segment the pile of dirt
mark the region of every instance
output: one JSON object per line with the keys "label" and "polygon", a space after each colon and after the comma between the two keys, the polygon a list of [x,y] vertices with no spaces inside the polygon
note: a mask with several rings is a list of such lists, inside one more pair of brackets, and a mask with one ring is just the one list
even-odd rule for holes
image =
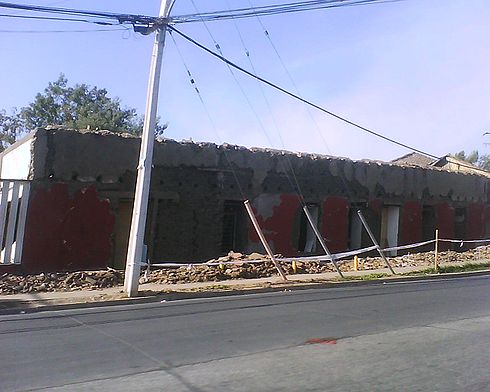
{"label": "pile of dirt", "polygon": [[[174,269],[165,269],[153,270],[141,278],[140,282],[163,283],[169,283],[214,282],[233,279],[261,278],[277,275],[277,271],[274,265],[267,255],[256,253],[246,255],[236,252],[231,252],[226,256],[210,260],[204,264],[198,264],[188,265]],[[457,262],[462,264],[485,259],[490,260],[490,246],[485,246],[463,252],[447,251],[439,252],[439,262]],[[312,261],[302,262],[296,260],[295,271],[291,262],[281,261],[281,255],[277,255],[277,260],[286,274],[312,274],[336,271],[331,263],[323,263]],[[390,265],[394,268],[413,267],[428,268],[433,266],[434,260],[434,251],[417,253],[394,257],[388,257]],[[358,262],[358,270],[373,270],[387,267],[381,257],[359,257]],[[355,271],[354,259],[337,261],[341,272]],[[266,260],[260,263],[254,263],[255,260]]]}
{"label": "pile of dirt", "polygon": [[7,294],[60,291],[93,290],[109,287],[113,287],[122,284],[124,280],[124,273],[116,270],[107,270],[103,271],[88,271],[64,273],[42,273],[34,275],[25,275],[3,274],[0,278],[0,294]]}

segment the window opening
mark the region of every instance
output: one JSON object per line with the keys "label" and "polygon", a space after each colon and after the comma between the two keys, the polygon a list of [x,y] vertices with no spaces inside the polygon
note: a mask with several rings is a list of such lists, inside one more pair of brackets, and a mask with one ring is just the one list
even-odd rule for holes
{"label": "window opening", "polygon": [[[302,209],[301,210],[300,224],[299,231],[298,244],[298,248],[297,248],[299,252],[310,253],[316,252],[317,246],[317,241],[315,233],[308,220],[306,215]],[[307,207],[310,213],[312,219],[315,224],[318,224],[319,212],[319,205],[308,205]]]}
{"label": "window opening", "polygon": [[356,205],[358,204],[352,204],[349,213],[349,249],[360,249],[362,246],[362,238],[363,226],[357,211],[362,208],[362,204]]}
{"label": "window opening", "polygon": [[[400,207],[398,206],[385,206],[382,211],[381,234],[381,244],[380,244],[382,248],[391,247],[396,247],[398,244],[398,238]],[[397,256],[397,250],[391,251],[385,253],[390,256]]]}
{"label": "window opening", "polygon": [[223,222],[223,228],[221,246],[221,252],[228,252],[232,250],[237,251],[241,250],[242,246],[241,240],[241,223],[243,220],[243,205],[241,201],[224,201]]}
{"label": "window opening", "polygon": [[422,237],[423,241],[431,240],[435,238],[436,223],[436,219],[435,208],[432,206],[423,206],[422,215]]}

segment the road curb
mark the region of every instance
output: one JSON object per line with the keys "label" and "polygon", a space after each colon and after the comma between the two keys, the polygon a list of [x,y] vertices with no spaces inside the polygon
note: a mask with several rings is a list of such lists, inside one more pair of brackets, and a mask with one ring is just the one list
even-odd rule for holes
{"label": "road curb", "polygon": [[[282,283],[271,283],[271,287],[249,287],[233,288],[229,290],[220,290],[155,292],[151,294],[138,297],[96,301],[90,302],[50,303],[57,300],[33,300],[17,301],[13,306],[0,309],[0,315],[22,314],[75,309],[93,308],[122,305],[155,303],[163,301],[175,301],[187,299],[206,298],[212,298],[285,291],[332,288],[382,285],[387,283],[410,282],[415,282],[429,280],[444,280],[454,278],[460,278],[490,275],[490,270],[480,270],[480,271],[437,274],[431,274],[420,276],[401,276],[385,277],[377,279],[367,280],[325,281],[313,281],[309,282],[299,281],[290,281]],[[210,282],[210,286],[216,285],[216,282]]]}

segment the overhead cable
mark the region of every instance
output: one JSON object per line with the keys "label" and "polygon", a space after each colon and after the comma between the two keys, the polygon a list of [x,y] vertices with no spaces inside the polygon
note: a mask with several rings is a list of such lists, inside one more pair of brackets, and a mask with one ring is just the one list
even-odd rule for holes
{"label": "overhead cable", "polygon": [[297,2],[282,4],[277,4],[255,7],[239,8],[226,11],[214,11],[202,13],[197,13],[170,17],[171,24],[222,20],[244,18],[291,13],[323,9],[358,6],[365,5],[400,2],[406,0],[307,0]]}
{"label": "overhead cable", "polygon": [[65,22],[78,22],[89,23],[106,26],[112,26],[119,25],[119,22],[112,22],[114,23],[109,22],[97,21],[84,19],[66,18],[61,17],[37,16],[22,15],[4,14],[0,14],[0,17],[13,18],[21,19],[38,20],[62,21]]}
{"label": "overhead cable", "polygon": [[[81,10],[53,7],[28,5],[0,2],[0,8],[21,11],[45,13],[51,15],[63,15],[71,17],[38,16],[5,14],[1,14],[0,17],[21,18],[26,19],[53,20],[71,22],[82,22],[108,26],[122,24],[131,24],[135,32],[146,35],[151,33],[161,26],[165,25],[169,21],[165,18],[134,14],[117,13]],[[83,17],[88,19],[78,19]],[[80,18],[70,18],[72,17],[78,17]]]}
{"label": "overhead cable", "polygon": [[129,27],[119,27],[121,28],[103,29],[96,29],[74,30],[0,30],[0,34],[8,33],[15,34],[41,34],[64,33],[88,33],[109,32],[132,31]]}
{"label": "overhead cable", "polygon": [[0,8],[3,8],[36,12],[40,12],[56,14],[75,15],[89,17],[112,19],[116,20],[120,23],[128,22],[131,23],[135,22],[144,23],[154,23],[162,18],[152,16],[129,14],[105,12],[97,11],[79,10],[55,7],[39,6],[18,4],[14,3],[0,2]]}
{"label": "overhead cable", "polygon": [[[126,23],[135,25],[154,26],[169,24],[210,21],[245,18],[261,16],[283,14],[323,9],[358,6],[373,4],[392,3],[406,0],[305,0],[290,3],[269,5],[256,7],[241,8],[229,10],[215,11],[168,17],[168,19],[152,16],[133,14],[83,10],[44,6],[29,5],[5,2],[0,2],[0,8],[24,11],[87,17],[99,19],[108,19],[116,21],[121,24]],[[67,21],[80,21],[71,19]]]}
{"label": "overhead cable", "polygon": [[[226,11],[216,11],[176,16],[165,18],[144,15],[72,9],[46,6],[29,5],[5,2],[0,2],[0,8],[13,10],[34,12],[91,18],[96,20],[84,20],[68,18],[34,17],[26,15],[3,14],[2,17],[13,17],[29,19],[39,19],[94,23],[103,25],[120,24],[132,24],[135,31],[144,34],[148,34],[152,32],[157,28],[163,25],[192,22],[202,22],[220,20],[235,19],[280,14],[313,10],[375,4],[399,2],[404,0],[305,0],[291,3],[281,4],[276,4],[264,6],[234,9]],[[100,22],[101,19],[114,21],[112,23],[104,22]]]}
{"label": "overhead cable", "polygon": [[289,96],[341,121],[357,128],[365,132],[389,142],[410,150],[435,159],[439,159],[439,157],[406,144],[398,141],[361,125],[342,116],[334,113],[306,99],[283,88],[261,77],[250,72],[229,60],[223,56],[213,51],[204,45],[183,33],[172,26],[167,26],[170,30],[175,32],[185,39],[208,53],[224,62],[228,65],[236,69]]}

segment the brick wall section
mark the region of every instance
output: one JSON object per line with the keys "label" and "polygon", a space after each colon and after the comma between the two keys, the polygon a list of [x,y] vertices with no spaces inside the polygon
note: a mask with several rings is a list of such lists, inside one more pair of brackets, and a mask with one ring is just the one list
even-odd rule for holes
{"label": "brick wall section", "polygon": [[327,246],[332,253],[339,252],[347,249],[348,244],[349,216],[349,203],[347,199],[343,197],[328,197],[323,203],[321,226],[321,232],[326,241]]}
{"label": "brick wall section", "polygon": [[[454,223],[455,213],[454,208],[447,203],[440,203],[436,206],[437,226],[439,233],[439,238],[454,238],[455,232],[455,227]],[[453,247],[448,243],[442,243],[440,246],[441,250],[451,249]]]}
{"label": "brick wall section", "polygon": [[481,203],[471,203],[467,208],[466,231],[466,239],[475,239],[482,238],[485,233],[485,227],[484,223],[485,219],[485,206]]}

